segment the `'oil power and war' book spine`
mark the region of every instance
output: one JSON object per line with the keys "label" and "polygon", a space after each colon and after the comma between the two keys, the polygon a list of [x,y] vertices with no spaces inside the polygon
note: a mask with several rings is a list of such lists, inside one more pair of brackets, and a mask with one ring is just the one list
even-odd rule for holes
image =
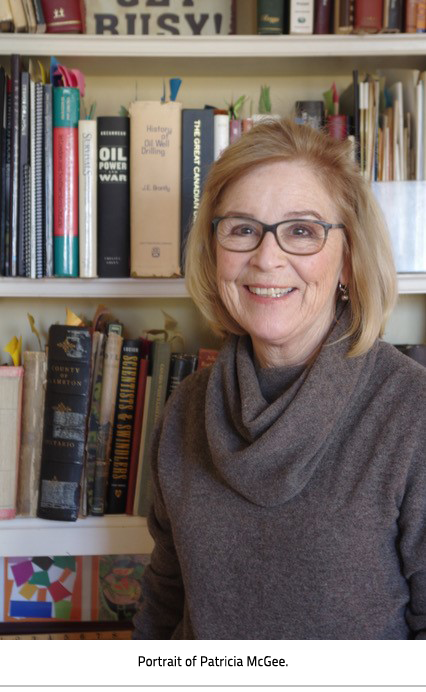
{"label": "'oil power and war' book spine", "polygon": [[129,206],[130,192],[129,169],[130,134],[130,124],[128,116],[102,116],[97,119],[98,130],[97,135],[98,156],[97,160],[98,230],[98,276],[106,278],[124,278],[129,276],[130,270],[130,213]]}
{"label": "'oil power and war' book spine", "polygon": [[42,518],[71,521],[76,521],[80,505],[80,488],[83,466],[86,435],[86,425],[90,395],[91,337],[89,329],[82,327],[73,327],[62,325],[52,325],[49,331],[46,393],[38,510],[37,515]]}
{"label": "'oil power and war' book spine", "polygon": [[181,268],[184,272],[184,258],[185,248],[189,231],[196,217],[198,210],[205,178],[210,165],[214,159],[214,114],[213,109],[183,109],[182,114],[182,171],[181,194]]}
{"label": "'oil power and war' book spine", "polygon": [[54,272],[57,277],[78,277],[79,266],[78,247],[78,126],[80,107],[80,89],[68,87],[53,87],[53,140],[54,170]]}

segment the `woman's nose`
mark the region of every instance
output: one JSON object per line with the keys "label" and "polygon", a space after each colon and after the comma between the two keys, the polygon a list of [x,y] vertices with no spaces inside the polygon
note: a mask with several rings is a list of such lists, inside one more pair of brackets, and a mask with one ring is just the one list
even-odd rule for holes
{"label": "woman's nose", "polygon": [[261,244],[253,251],[249,263],[264,270],[268,270],[278,266],[283,266],[287,264],[288,258],[285,252],[279,246],[275,236],[272,232],[266,232],[263,237]]}

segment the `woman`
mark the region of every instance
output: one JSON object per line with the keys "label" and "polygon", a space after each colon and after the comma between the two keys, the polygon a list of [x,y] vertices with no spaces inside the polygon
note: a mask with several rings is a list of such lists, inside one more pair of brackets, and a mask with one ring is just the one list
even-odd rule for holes
{"label": "woman", "polygon": [[396,296],[396,278],[387,231],[371,191],[352,162],[350,146],[311,129],[284,121],[259,124],[224,153],[211,169],[187,252],[187,280],[192,296],[215,330],[227,337],[214,366],[185,379],[170,400],[153,442],[154,502],[149,524],[156,543],[145,579],[143,609],[135,620],[137,638],[275,639],[426,639],[426,370],[379,339]]}

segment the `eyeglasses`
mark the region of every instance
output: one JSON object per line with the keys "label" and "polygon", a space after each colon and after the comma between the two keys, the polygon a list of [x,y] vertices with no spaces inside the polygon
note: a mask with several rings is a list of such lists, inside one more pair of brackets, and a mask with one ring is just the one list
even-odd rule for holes
{"label": "eyeglasses", "polygon": [[280,248],[287,253],[297,255],[312,255],[321,251],[326,242],[329,230],[335,228],[345,229],[344,224],[333,224],[318,220],[296,219],[291,219],[268,225],[250,217],[223,216],[212,219],[212,229],[216,234],[219,244],[225,249],[235,252],[248,252],[254,250],[260,246],[266,232],[272,232]]}

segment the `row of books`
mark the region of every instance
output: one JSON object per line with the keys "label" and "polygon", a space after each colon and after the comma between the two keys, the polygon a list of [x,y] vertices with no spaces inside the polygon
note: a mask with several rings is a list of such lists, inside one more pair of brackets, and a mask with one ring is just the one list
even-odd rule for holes
{"label": "row of books", "polygon": [[7,519],[19,515],[69,521],[74,521],[80,516],[124,513],[146,516],[151,500],[151,477],[149,454],[152,433],[167,398],[185,376],[214,361],[217,351],[203,348],[196,355],[174,351],[172,341],[159,336],[135,339],[123,338],[122,325],[111,318],[109,313],[100,311],[91,327],[52,324],[49,333],[47,352],[24,352],[22,366],[0,366],[0,436],[2,443],[0,454],[0,518]]}
{"label": "row of books", "polygon": [[392,32],[419,33],[426,32],[426,2],[421,0],[258,0],[257,5],[258,10],[257,29],[259,34],[338,34]]}

